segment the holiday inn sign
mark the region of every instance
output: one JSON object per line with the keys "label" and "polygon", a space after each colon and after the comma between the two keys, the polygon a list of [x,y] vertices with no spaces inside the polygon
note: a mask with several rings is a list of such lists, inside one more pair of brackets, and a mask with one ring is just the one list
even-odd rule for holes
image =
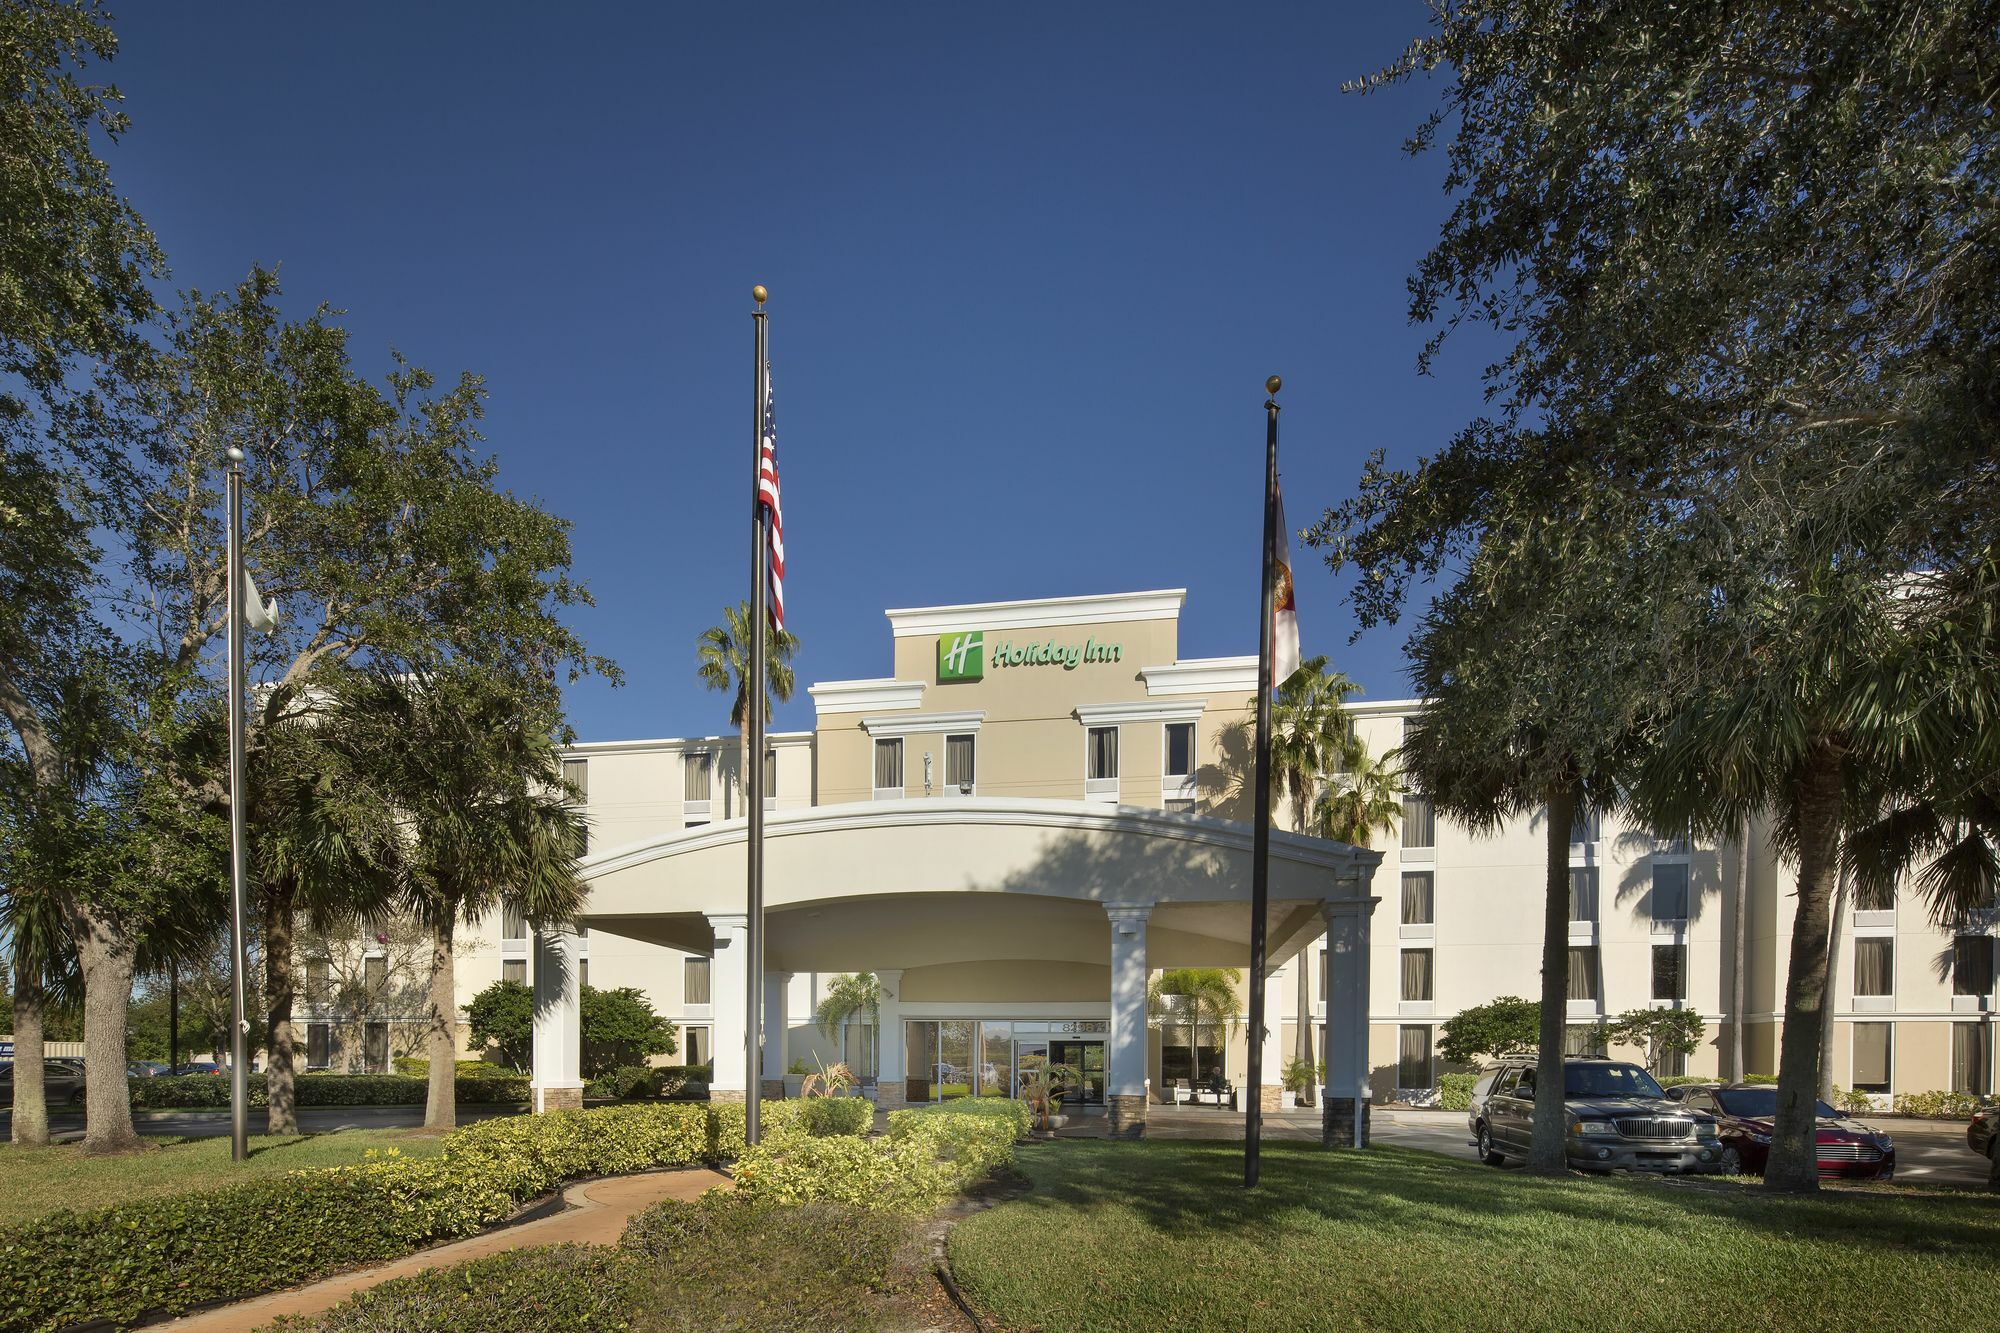
{"label": "holiday inn sign", "polygon": [[980,681],[989,660],[995,669],[1022,666],[1057,666],[1072,671],[1080,664],[1121,662],[1122,644],[1101,643],[1087,637],[1081,644],[1059,642],[1053,639],[1037,642],[1016,643],[1010,640],[997,642],[989,652],[983,631],[942,634],[937,641],[937,678],[940,683]]}

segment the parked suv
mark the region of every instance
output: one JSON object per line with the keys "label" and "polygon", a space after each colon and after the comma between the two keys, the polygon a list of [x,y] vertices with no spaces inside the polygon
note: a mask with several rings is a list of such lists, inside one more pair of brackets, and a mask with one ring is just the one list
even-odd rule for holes
{"label": "parked suv", "polygon": [[[1571,1168],[1590,1171],[1627,1170],[1700,1173],[1720,1171],[1722,1150],[1714,1117],[1693,1112],[1670,1100],[1650,1074],[1638,1065],[1598,1058],[1565,1058],[1563,1091],[1566,1156]],[[1474,1088],[1468,1119],[1479,1157],[1488,1164],[1501,1165],[1507,1157],[1526,1158],[1530,1147],[1538,1071],[1533,1056],[1509,1059],[1483,1073]]]}

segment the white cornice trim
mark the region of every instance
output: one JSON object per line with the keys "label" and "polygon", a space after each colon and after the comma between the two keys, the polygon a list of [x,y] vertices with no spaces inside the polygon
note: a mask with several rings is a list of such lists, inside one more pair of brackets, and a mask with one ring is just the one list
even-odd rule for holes
{"label": "white cornice trim", "polygon": [[[647,753],[684,751],[690,749],[710,749],[721,746],[740,747],[742,737],[738,734],[589,742],[579,742],[561,748],[563,757],[581,758],[618,753]],[[811,731],[767,733],[767,742],[775,747],[789,748],[812,743],[815,733]]]}
{"label": "white cornice trim", "polygon": [[860,726],[872,735],[893,736],[950,732],[959,733],[979,731],[986,713],[982,711],[924,713],[911,714],[907,713],[862,717]]}
{"label": "white cornice trim", "polygon": [[1094,624],[1177,619],[1186,595],[1185,588],[1152,591],[886,610],[894,638],[930,636],[959,629],[992,631]]}
{"label": "white cornice trim", "polygon": [[1258,680],[1258,659],[1254,655],[1246,657],[1230,657],[1186,660],[1166,666],[1144,668],[1138,673],[1151,696],[1164,696],[1238,691],[1255,692]]}
{"label": "white cornice trim", "polygon": [[[1087,832],[1149,835],[1249,853],[1255,846],[1250,824],[1207,816],[1097,802],[987,797],[953,797],[894,801],[867,801],[765,813],[765,834],[768,840],[820,833],[893,827],[1016,826]],[[585,881],[668,857],[746,841],[747,821],[738,818],[662,835],[585,859],[579,873]],[[1273,829],[1268,836],[1272,858],[1335,871],[1380,865],[1384,853]]]}
{"label": "white cornice trim", "polygon": [[1207,705],[1207,699],[1190,699],[1168,703],[1147,700],[1131,702],[1077,705],[1073,711],[1079,722],[1086,726],[1100,726],[1151,721],[1174,722],[1198,720]]}
{"label": "white cornice trim", "polygon": [[809,686],[807,691],[820,715],[856,713],[880,709],[913,709],[921,706],[925,682],[899,680],[892,678],[822,682]]}
{"label": "white cornice trim", "polygon": [[1344,710],[1350,714],[1359,717],[1409,715],[1422,711],[1424,701],[1417,699],[1396,699],[1375,701],[1349,702],[1343,705]]}

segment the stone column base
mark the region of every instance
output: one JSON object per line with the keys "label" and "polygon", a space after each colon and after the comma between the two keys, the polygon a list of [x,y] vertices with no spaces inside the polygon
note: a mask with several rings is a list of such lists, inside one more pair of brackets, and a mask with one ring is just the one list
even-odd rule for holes
{"label": "stone column base", "polygon": [[[1355,1143],[1356,1098],[1323,1095],[1323,1146],[1333,1148],[1353,1147]],[[1359,1146],[1366,1148],[1370,1142],[1370,1105],[1365,1100],[1359,1105],[1360,1127]]]}
{"label": "stone column base", "polygon": [[581,1109],[583,1104],[582,1084],[549,1086],[536,1085],[531,1088],[531,1104],[533,1112],[537,1114],[561,1110]]}
{"label": "stone column base", "polygon": [[785,1091],[782,1077],[778,1078],[765,1078],[761,1080],[760,1095],[761,1100],[774,1101],[784,1099]]}
{"label": "stone column base", "polygon": [[1283,1110],[1283,1085],[1264,1084],[1259,1086],[1259,1105],[1262,1112],[1277,1112]]}
{"label": "stone column base", "polygon": [[877,1082],[875,1093],[875,1104],[880,1109],[891,1110],[904,1108],[907,1104],[907,1084],[901,1080],[886,1080]]}
{"label": "stone column base", "polygon": [[738,1104],[744,1104],[747,1100],[746,1092],[741,1089],[722,1089],[711,1087],[709,1093],[709,1098],[711,1102]]}
{"label": "stone column base", "polygon": [[1146,1098],[1143,1094],[1135,1095],[1113,1095],[1106,1097],[1110,1134],[1114,1137],[1136,1138],[1144,1136],[1147,1118]]}

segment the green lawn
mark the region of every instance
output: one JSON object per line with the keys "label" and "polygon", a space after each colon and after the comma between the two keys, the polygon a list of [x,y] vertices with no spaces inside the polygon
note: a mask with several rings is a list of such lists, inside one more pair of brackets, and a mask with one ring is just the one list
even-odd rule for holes
{"label": "green lawn", "polygon": [[149,1138],[152,1148],[132,1155],[87,1158],[71,1144],[24,1150],[0,1144],[0,1225],[9,1225],[64,1208],[80,1211],[144,1197],[177,1193],[227,1184],[251,1175],[358,1162],[369,1149],[396,1149],[408,1156],[432,1156],[440,1150],[442,1138],[406,1129],[332,1131],[297,1137],[251,1136],[249,1161],[241,1165],[231,1163],[229,1138]]}
{"label": "green lawn", "polygon": [[1284,1142],[1265,1146],[1260,1190],[1242,1189],[1240,1143],[1055,1142],[1022,1149],[1019,1166],[1034,1184],[1030,1194],[963,1221],[950,1235],[952,1270],[971,1300],[1009,1329],[1314,1327],[1549,1329],[1993,1327],[2000,1311],[2000,1196],[1889,1189],[1833,1190],[1816,1199],[1770,1196],[1750,1184],[1623,1178],[1542,1179],[1413,1150],[1379,1147],[1361,1155]]}

